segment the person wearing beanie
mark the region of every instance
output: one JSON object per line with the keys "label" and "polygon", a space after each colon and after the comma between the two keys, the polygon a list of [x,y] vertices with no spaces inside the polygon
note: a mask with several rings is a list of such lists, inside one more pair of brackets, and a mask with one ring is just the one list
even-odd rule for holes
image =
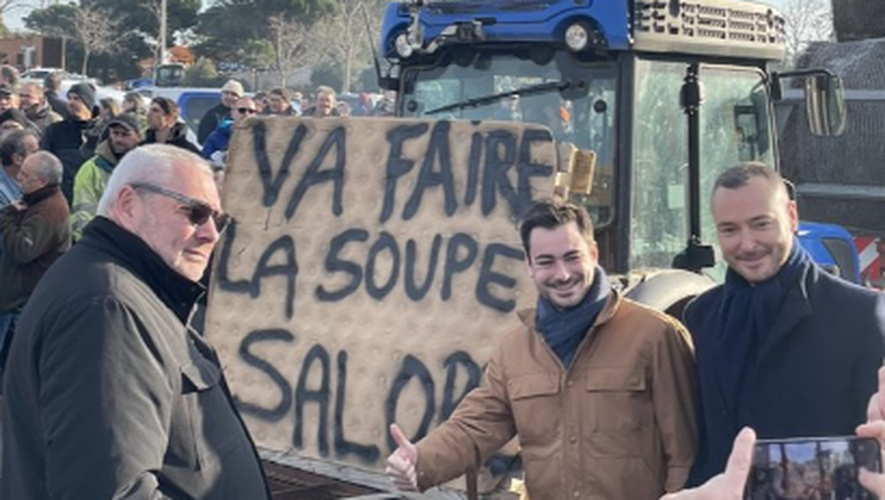
{"label": "person wearing beanie", "polygon": [[60,159],[63,165],[63,179],[61,185],[62,192],[70,205],[73,200],[73,192],[74,180],[79,169],[87,160],[93,156],[97,143],[97,138],[86,133],[90,129],[94,127],[96,120],[94,111],[96,100],[95,88],[86,83],[79,83],[72,86],[68,92],[67,110],[69,117],[62,121],[51,125],[44,132],[41,149],[50,152]]}
{"label": "person wearing beanie", "polygon": [[94,115],[97,100],[96,93],[96,89],[91,84],[85,83],[79,83],[72,86],[69,90],[67,94],[69,104],[68,105],[69,114],[76,114],[70,108],[70,103],[72,99],[77,100],[84,106]]}
{"label": "person wearing beanie", "polygon": [[73,200],[71,214],[71,228],[74,241],[79,240],[85,227],[96,215],[99,200],[104,192],[112,172],[121,159],[130,151],[134,149],[142,142],[143,136],[136,117],[130,113],[124,113],[110,119],[107,124],[107,138],[103,140],[96,149],[96,154],[79,168],[75,178],[73,189]]}
{"label": "person wearing beanie", "polygon": [[231,120],[231,110],[234,105],[244,94],[244,89],[242,85],[235,80],[228,80],[221,88],[222,99],[220,103],[208,111],[201,120],[198,127],[197,139],[200,144],[204,143],[208,137],[218,126],[222,122],[226,119]]}

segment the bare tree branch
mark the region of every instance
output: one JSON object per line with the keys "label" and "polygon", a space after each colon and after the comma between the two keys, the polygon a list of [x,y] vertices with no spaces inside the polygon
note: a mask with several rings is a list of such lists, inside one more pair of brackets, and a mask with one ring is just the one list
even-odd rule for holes
{"label": "bare tree branch", "polygon": [[0,24],[5,25],[5,16],[7,12],[13,9],[18,8],[27,7],[30,3],[26,0],[0,0]]}
{"label": "bare tree branch", "polygon": [[336,13],[328,16],[317,23],[313,31],[317,49],[324,57],[340,61],[343,66],[343,83],[341,91],[345,93],[349,91],[353,73],[371,62],[371,48],[366,42],[366,25],[363,10],[367,8],[370,13],[369,18],[372,24],[368,27],[371,32],[377,33],[380,27],[380,10],[386,2],[377,0],[338,0]]}
{"label": "bare tree branch", "polygon": [[157,34],[146,34],[146,38],[150,37],[154,38],[155,42],[150,44],[155,47],[155,60],[161,64],[166,61],[162,60],[163,47],[160,47],[162,19],[162,0],[152,0],[145,5],[145,9],[153,16],[157,23]]}
{"label": "bare tree branch", "polygon": [[114,51],[118,37],[116,30],[116,24],[108,12],[98,8],[80,6],[77,11],[73,28],[77,40],[82,44],[84,51],[82,74],[87,75],[88,64],[90,56],[94,54],[109,53]]}
{"label": "bare tree branch", "polygon": [[802,53],[810,42],[834,39],[833,20],[830,2],[826,0],[786,0],[783,12],[786,18],[786,41],[787,57],[790,64],[794,63],[798,55]]}
{"label": "bare tree branch", "polygon": [[313,49],[312,37],[307,27],[300,21],[281,15],[275,15],[268,19],[268,24],[271,35],[271,42],[274,49],[276,65],[281,74],[281,86],[285,87],[288,75],[295,70],[303,66],[311,64],[317,60],[317,55]]}

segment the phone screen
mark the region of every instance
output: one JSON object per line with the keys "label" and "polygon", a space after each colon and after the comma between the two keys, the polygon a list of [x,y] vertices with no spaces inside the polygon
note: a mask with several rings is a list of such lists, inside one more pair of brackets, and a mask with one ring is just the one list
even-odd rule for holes
{"label": "phone screen", "polygon": [[752,466],[748,480],[745,499],[754,500],[875,500],[875,496],[862,487],[857,480],[858,469],[862,467],[875,472],[881,471],[881,456],[878,442],[874,439],[851,437],[775,440],[759,440],[755,446]]}

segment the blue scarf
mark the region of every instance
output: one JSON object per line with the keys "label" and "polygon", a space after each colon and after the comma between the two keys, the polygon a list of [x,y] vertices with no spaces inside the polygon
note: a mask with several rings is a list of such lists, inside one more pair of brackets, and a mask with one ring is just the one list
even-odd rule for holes
{"label": "blue scarf", "polygon": [[766,335],[776,319],[790,289],[795,287],[813,264],[810,256],[801,246],[798,239],[794,238],[791,252],[787,260],[773,277],[753,285],[729,267],[727,272],[720,315],[721,325],[719,331],[717,365],[726,401],[733,415],[737,416],[744,384],[751,368],[755,365],[760,346],[765,342]]}
{"label": "blue scarf", "polygon": [[564,366],[568,369],[581,342],[586,336],[605,304],[607,299],[611,292],[609,282],[605,273],[598,265],[594,271],[595,277],[590,289],[579,304],[571,308],[564,310],[559,309],[546,299],[542,297],[538,298],[536,318],[536,326],[544,340],[562,362]]}

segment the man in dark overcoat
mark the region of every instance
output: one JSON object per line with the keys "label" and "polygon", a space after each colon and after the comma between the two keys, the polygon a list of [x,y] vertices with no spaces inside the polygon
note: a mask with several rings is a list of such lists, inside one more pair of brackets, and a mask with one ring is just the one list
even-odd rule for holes
{"label": "man in dark overcoat", "polygon": [[828,273],[815,264],[795,239],[798,228],[798,210],[781,175],[761,163],[743,163],[724,171],[715,183],[710,203],[722,254],[729,265],[725,283],[699,296],[687,308],[684,319],[695,343],[700,394],[701,445],[688,484],[697,485],[723,471],[735,437],[744,425],[753,428],[760,438],[777,438],[851,435],[866,418],[865,410],[870,397],[876,390],[876,372],[882,361],[885,330],[885,295],[853,285]]}

